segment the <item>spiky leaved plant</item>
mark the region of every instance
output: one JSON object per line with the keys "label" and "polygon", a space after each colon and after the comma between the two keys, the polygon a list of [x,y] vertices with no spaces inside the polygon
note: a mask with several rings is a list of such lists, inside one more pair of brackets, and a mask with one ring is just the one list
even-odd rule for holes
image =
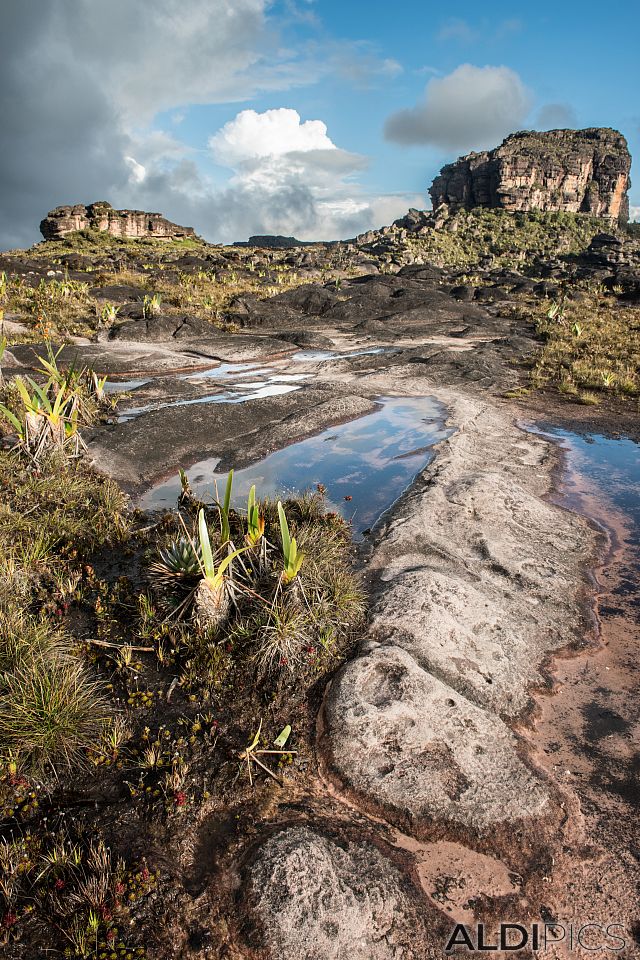
{"label": "spiky leaved plant", "polygon": [[150,566],[149,571],[155,585],[165,587],[181,583],[193,586],[202,575],[198,544],[185,536],[180,536],[158,551],[158,557]]}
{"label": "spiky leaved plant", "polygon": [[143,300],[143,319],[149,319],[154,318],[160,314],[162,298],[161,295],[156,293],[152,296],[146,295]]}
{"label": "spiky leaved plant", "polygon": [[198,524],[203,578],[197,588],[195,595],[195,601],[197,617],[201,624],[207,628],[217,628],[228,618],[230,606],[230,598],[227,578],[225,574],[234,559],[248,548],[243,548],[234,550],[228,553],[216,564],[211,547],[204,509],[199,511]]}
{"label": "spiky leaved plant", "polygon": [[303,554],[298,552],[296,539],[290,537],[287,519],[281,501],[278,501],[277,508],[279,517],[284,565],[282,576],[284,582],[289,583],[296,579],[299,573],[304,558]]}
{"label": "spiky leaved plant", "polygon": [[256,488],[253,484],[248,495],[247,518],[247,533],[246,537],[247,541],[251,547],[257,546],[263,536],[265,528],[265,519],[256,501]]}

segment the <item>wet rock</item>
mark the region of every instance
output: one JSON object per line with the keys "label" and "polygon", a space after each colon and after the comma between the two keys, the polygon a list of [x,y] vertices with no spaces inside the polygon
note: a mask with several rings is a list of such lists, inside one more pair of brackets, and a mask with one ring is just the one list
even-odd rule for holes
{"label": "wet rock", "polygon": [[334,837],[307,826],[291,826],[272,837],[260,848],[248,871],[247,896],[260,927],[269,956],[276,960],[415,960],[441,955],[442,932],[434,936],[425,924],[426,906],[398,868],[371,843]]}

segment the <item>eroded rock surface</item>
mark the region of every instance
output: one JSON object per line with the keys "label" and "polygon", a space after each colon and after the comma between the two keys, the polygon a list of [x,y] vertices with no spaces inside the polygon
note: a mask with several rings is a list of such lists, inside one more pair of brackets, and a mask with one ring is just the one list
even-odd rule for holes
{"label": "eroded rock surface", "polygon": [[628,192],[631,159],[625,138],[617,131],[607,128],[590,128],[582,130],[553,130],[545,132],[524,131],[510,135],[495,149],[467,155],[444,167],[430,189],[434,211],[446,205],[451,210],[490,207],[514,211],[562,211],[579,212],[626,222],[629,215]]}
{"label": "eroded rock surface", "polygon": [[301,960],[415,960],[441,955],[425,923],[426,911],[406,878],[373,844],[334,838],[307,826],[292,826],[272,837],[262,846],[249,870],[249,893],[271,957]]}
{"label": "eroded rock surface", "polygon": [[494,715],[477,707],[418,665],[409,654],[396,646],[379,646],[367,652],[343,668],[334,682],[327,709],[333,763],[359,790],[414,824],[419,833],[442,822],[483,833],[495,826],[542,814],[548,800],[546,791],[518,757],[514,734]]}
{"label": "eroded rock surface", "polygon": [[585,565],[596,541],[585,522],[542,499],[548,491],[548,445],[540,438],[523,434],[491,404],[450,398],[457,430],[442,446],[438,456],[389,523],[370,561],[371,574],[378,583],[369,636],[359,656],[338,673],[326,703],[327,749],[331,767],[354,793],[389,813],[394,820],[418,836],[458,835],[461,826],[473,840],[517,821],[529,821],[529,828],[548,812],[550,800],[546,786],[522,760],[522,745],[500,718],[514,717],[528,707],[530,685],[543,682],[541,668],[550,651],[581,640],[587,628],[580,604]]}

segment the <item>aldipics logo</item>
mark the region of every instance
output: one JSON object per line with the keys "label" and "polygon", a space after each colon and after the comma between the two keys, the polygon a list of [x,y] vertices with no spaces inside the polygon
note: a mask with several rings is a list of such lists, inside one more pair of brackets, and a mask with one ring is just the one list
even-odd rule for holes
{"label": "aldipics logo", "polygon": [[555,922],[542,924],[534,923],[528,926],[518,923],[501,923],[490,932],[482,922],[475,926],[456,924],[446,944],[445,953],[462,954],[466,953],[526,950],[536,952],[543,952],[561,944],[570,951],[609,952],[615,953],[624,949],[627,944],[624,927],[618,923],[606,923],[587,922],[580,924]]}

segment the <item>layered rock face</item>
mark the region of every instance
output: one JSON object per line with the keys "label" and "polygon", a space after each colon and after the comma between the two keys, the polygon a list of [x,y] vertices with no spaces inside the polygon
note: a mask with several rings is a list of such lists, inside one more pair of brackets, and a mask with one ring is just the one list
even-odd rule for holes
{"label": "layered rock face", "polygon": [[628,191],[631,159],[625,138],[618,132],[609,128],[591,128],[577,131],[562,129],[543,132],[524,131],[508,136],[500,146],[490,151],[469,154],[443,167],[430,189],[434,211],[446,205],[452,211],[477,207],[501,208],[512,211],[567,211],[627,222],[629,215]]}
{"label": "layered rock face", "polygon": [[47,216],[40,224],[40,230],[45,239],[50,240],[58,239],[72,232],[87,229],[102,231],[116,237],[139,238],[151,237],[155,238],[196,237],[195,231],[190,227],[184,227],[171,222],[160,214],[134,210],[115,210],[108,202],[97,202],[89,205],[60,206],[49,212]]}

